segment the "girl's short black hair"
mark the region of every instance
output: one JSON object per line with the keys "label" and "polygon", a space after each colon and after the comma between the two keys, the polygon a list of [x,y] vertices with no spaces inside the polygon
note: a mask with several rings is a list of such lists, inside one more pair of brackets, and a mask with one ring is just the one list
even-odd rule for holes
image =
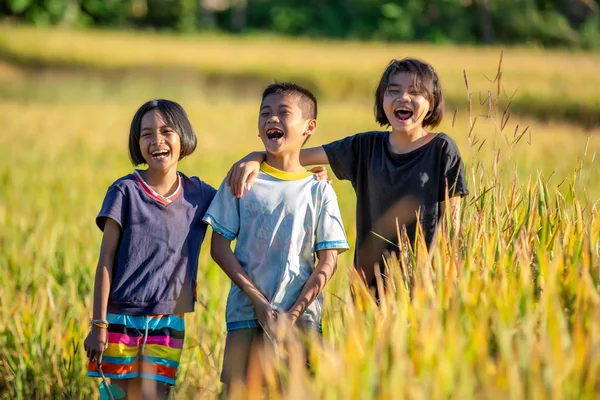
{"label": "girl's short black hair", "polygon": [[430,103],[431,109],[423,121],[423,126],[434,128],[440,124],[442,120],[444,112],[444,102],[441,85],[437,74],[435,70],[431,65],[417,59],[407,58],[400,60],[393,59],[388,65],[383,73],[375,93],[375,101],[374,108],[376,121],[382,126],[389,126],[390,124],[383,108],[383,99],[391,78],[395,74],[401,72],[409,72],[412,76],[414,88],[422,93]]}
{"label": "girl's short black hair", "polygon": [[162,99],[157,99],[146,102],[138,109],[133,118],[130,129],[129,140],[129,156],[134,166],[146,163],[142,155],[139,143],[141,132],[141,123],[142,119],[147,112],[157,109],[161,114],[169,127],[176,131],[180,138],[181,148],[179,160],[183,159],[186,156],[192,154],[196,147],[197,143],[197,139],[187,115],[182,106],[173,101]]}

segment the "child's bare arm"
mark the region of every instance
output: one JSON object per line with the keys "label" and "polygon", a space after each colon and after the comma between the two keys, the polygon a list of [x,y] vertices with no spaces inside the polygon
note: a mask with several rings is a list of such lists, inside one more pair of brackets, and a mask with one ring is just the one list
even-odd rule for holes
{"label": "child's bare arm", "polygon": [[211,242],[211,255],[214,260],[226,274],[249,298],[256,309],[258,321],[266,328],[271,327],[275,319],[275,314],[269,302],[263,294],[256,287],[242,267],[232,251],[230,245],[230,240],[213,231]]}
{"label": "child's bare arm", "polygon": [[[118,246],[121,234],[120,226],[112,218],[107,218],[105,224],[99,260],[97,266],[95,276],[93,314],[92,319],[97,320],[106,321],[107,315],[107,307],[110,291],[115,256]],[[101,364],[102,354],[107,346],[107,329],[92,324],[90,332],[84,342],[84,346],[89,360]]]}
{"label": "child's bare arm", "polygon": [[[260,164],[265,160],[266,154],[263,150],[262,152],[254,152],[249,154],[234,164],[227,173],[226,180],[226,184],[231,190],[234,196],[241,198],[244,193],[250,189],[258,175]],[[327,155],[323,147],[320,146],[312,148],[300,150],[300,161],[301,165],[305,166],[323,164],[329,164]],[[326,170],[322,167],[314,167],[311,171],[317,175],[317,179],[328,179]]]}
{"label": "child's bare arm", "polygon": [[286,313],[294,325],[307,308],[316,298],[320,294],[335,272],[337,267],[337,263],[338,249],[329,249],[323,250],[317,252],[318,258],[318,264],[303,287],[301,292],[294,304]]}
{"label": "child's bare arm", "polygon": [[302,149],[300,152],[300,164],[304,166],[316,165],[325,164],[329,164],[329,160],[327,154],[322,146],[318,146],[312,148]]}

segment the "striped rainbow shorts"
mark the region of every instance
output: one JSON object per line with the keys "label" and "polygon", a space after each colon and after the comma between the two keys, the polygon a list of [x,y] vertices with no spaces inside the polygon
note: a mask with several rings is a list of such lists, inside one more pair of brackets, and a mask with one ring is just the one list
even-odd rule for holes
{"label": "striped rainbow shorts", "polygon": [[[114,314],[107,314],[108,328],[108,346],[102,356],[102,371],[107,378],[120,379],[126,379],[140,377],[146,379],[152,379],[174,385],[183,347],[185,329],[183,314],[135,316]],[[95,362],[88,362],[88,377],[101,377]]]}

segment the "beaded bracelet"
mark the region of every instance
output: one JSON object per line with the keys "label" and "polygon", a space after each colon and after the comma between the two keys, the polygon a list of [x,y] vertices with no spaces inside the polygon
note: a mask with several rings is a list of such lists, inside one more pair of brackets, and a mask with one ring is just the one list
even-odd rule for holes
{"label": "beaded bracelet", "polygon": [[103,329],[107,329],[109,325],[108,321],[104,320],[97,320],[91,319],[89,324]]}

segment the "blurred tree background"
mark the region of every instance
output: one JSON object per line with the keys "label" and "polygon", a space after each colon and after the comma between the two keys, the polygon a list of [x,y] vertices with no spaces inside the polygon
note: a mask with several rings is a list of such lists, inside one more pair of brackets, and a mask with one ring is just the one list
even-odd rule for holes
{"label": "blurred tree background", "polygon": [[334,0],[0,0],[0,20],[44,26],[50,25],[84,27],[88,26],[164,30],[179,32],[216,31],[239,33],[269,32],[286,35],[316,37],[398,41],[424,41],[436,43],[499,44],[530,44],[587,49],[600,47],[600,25],[599,0]]}

